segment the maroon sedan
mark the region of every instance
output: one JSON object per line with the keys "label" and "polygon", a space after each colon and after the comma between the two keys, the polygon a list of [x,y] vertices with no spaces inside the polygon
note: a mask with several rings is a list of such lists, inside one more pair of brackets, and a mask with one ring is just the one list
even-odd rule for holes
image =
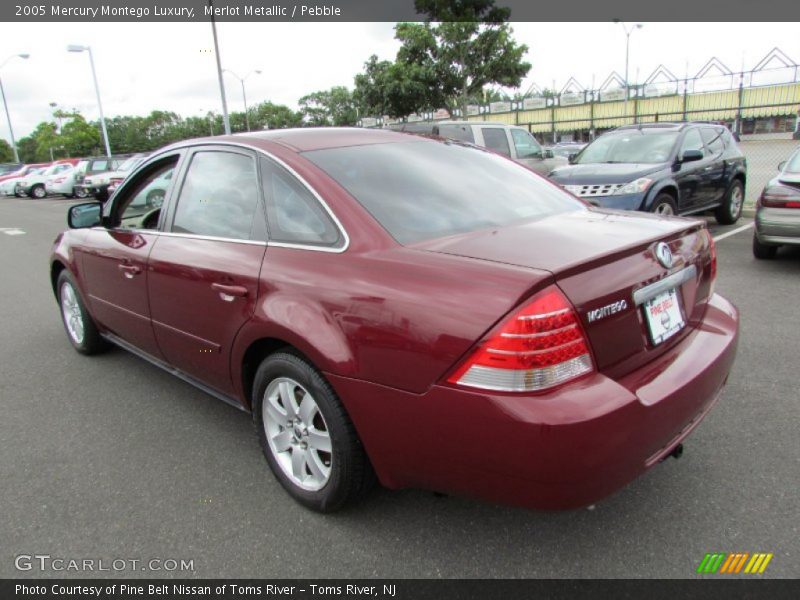
{"label": "maroon sedan", "polygon": [[[304,129],[191,140],[157,151],[126,179],[104,208],[94,202],[70,208],[70,230],[57,237],[52,258],[51,278],[69,340],[80,353],[93,354],[115,343],[251,414],[269,466],[284,488],[302,504],[320,511],[332,511],[364,494],[375,478],[389,488],[419,487],[539,508],[575,508],[603,498],[673,453],[717,401],[735,359],[738,311],[714,291],[716,260],[713,240],[702,221],[593,209],[511,160],[458,142],[429,140],[395,132],[348,129]],[[145,200],[158,187],[164,202],[156,206]]]}

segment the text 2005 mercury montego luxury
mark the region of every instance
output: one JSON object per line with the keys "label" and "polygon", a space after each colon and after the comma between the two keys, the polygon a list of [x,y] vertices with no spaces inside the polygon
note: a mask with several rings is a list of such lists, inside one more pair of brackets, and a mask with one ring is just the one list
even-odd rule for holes
{"label": "text 2005 mercury montego luxury", "polygon": [[418,487],[542,509],[580,507],[609,495],[675,451],[717,401],[735,359],[738,311],[714,291],[716,264],[714,244],[702,221],[592,208],[520,165],[477,147],[392,132],[351,129],[310,129],[276,131],[187,141],[156,152],[132,173],[104,206],[91,203],[70,208],[70,229],[56,239],[51,265],[52,283],[70,343],[80,352],[91,355],[114,343],[251,413],[268,463],[279,482],[299,502],[318,511],[333,511],[365,494],[375,477],[388,488]]}

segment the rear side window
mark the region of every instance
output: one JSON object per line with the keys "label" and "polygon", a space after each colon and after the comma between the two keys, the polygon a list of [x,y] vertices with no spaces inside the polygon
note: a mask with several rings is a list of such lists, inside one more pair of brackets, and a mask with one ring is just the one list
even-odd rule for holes
{"label": "rear side window", "polygon": [[499,153],[509,157],[511,156],[508,141],[505,130],[501,128],[489,128],[483,127],[482,131],[486,147]]}
{"label": "rear side window", "polygon": [[305,245],[340,246],[344,241],[337,227],[315,196],[287,170],[273,162],[266,159],[261,159],[262,178],[264,185],[267,210],[268,231],[270,241]]}
{"label": "rear side window", "polygon": [[709,151],[713,155],[717,155],[723,152],[724,148],[723,137],[723,130],[707,127],[709,128],[702,128],[701,133],[704,142]]}
{"label": "rear side window", "polygon": [[585,210],[585,205],[553,184],[544,180],[523,166],[481,149],[450,142],[421,140],[414,142],[390,143],[309,151],[302,154],[326,172],[341,185],[400,243],[407,244],[439,237],[537,219],[571,210]]}
{"label": "rear side window", "polygon": [[439,135],[446,138],[470,143],[474,143],[474,137],[471,126],[467,125],[443,124],[439,126]]}
{"label": "rear side window", "polygon": [[91,162],[90,170],[95,171],[104,171],[109,169],[108,161],[104,160],[96,160]]}
{"label": "rear side window", "polygon": [[223,151],[201,151],[194,154],[182,186],[172,227],[174,232],[242,240],[250,240],[255,212],[259,205],[259,187],[253,158],[242,154]]}

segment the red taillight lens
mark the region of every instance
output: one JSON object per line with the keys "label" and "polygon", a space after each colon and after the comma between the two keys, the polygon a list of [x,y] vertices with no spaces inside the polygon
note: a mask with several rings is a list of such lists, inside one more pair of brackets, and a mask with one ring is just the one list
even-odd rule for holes
{"label": "red taillight lens", "polygon": [[800,208],[800,190],[795,188],[783,185],[770,185],[763,190],[760,200],[761,204],[766,207],[777,208]]}
{"label": "red taillight lens", "polygon": [[557,287],[551,286],[534,296],[526,306],[504,321],[494,333],[480,345],[448,379],[449,383],[485,389],[514,392],[537,391],[555,386],[593,371],[593,366],[587,341],[573,307]]}
{"label": "red taillight lens", "polygon": [[123,181],[123,178],[111,178],[110,181],[110,185],[117,185]]}

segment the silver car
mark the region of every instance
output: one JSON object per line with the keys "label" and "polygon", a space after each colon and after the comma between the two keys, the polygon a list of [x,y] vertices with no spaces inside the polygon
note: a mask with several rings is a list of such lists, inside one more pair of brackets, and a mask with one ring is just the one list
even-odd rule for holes
{"label": "silver car", "polygon": [[756,204],[755,229],[753,241],[753,255],[759,259],[769,259],[774,257],[780,245],[800,245],[800,147],[798,147],[788,160],[779,165],[780,173],[766,185]]}

